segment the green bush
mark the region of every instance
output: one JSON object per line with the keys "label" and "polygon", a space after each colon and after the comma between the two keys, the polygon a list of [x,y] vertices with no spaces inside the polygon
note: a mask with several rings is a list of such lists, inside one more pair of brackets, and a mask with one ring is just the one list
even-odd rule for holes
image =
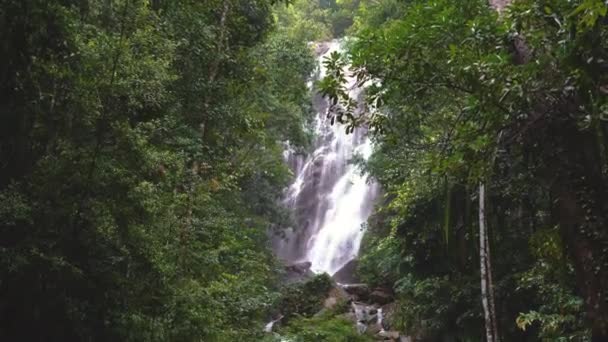
{"label": "green bush", "polygon": [[373,341],[368,335],[359,335],[354,326],[353,322],[342,316],[336,316],[335,313],[329,312],[328,313],[309,318],[301,318],[295,319],[284,329],[280,332],[282,336],[283,340],[288,339],[288,341],[295,342],[321,341],[326,342],[362,342]]}
{"label": "green bush", "polygon": [[322,309],[324,300],[333,286],[330,276],[326,274],[320,274],[305,282],[289,285],[283,289],[280,304],[279,310],[284,316],[285,321],[297,315],[306,317],[313,315]]}

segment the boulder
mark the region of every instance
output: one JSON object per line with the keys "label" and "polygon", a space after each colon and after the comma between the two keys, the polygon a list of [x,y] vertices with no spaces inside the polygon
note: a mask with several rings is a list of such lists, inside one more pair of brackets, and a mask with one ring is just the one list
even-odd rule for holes
{"label": "boulder", "polygon": [[309,272],[311,272],[310,269],[312,265],[312,263],[308,261],[297,263],[290,265],[286,266],[286,270],[292,272],[294,272],[300,274],[305,274]]}
{"label": "boulder", "polygon": [[372,336],[377,336],[378,334],[381,330],[377,324],[368,324],[367,333]]}
{"label": "boulder", "polygon": [[357,322],[356,326],[357,328],[358,333],[361,334],[365,333],[367,329],[367,325],[365,323],[361,322]]}
{"label": "boulder", "polygon": [[341,286],[343,288],[345,292],[354,297],[354,299],[360,301],[364,301],[368,299],[369,297],[370,290],[367,284],[345,284]]}
{"label": "boulder", "polygon": [[330,45],[329,42],[320,42],[316,43],[313,43],[314,51],[315,51],[315,55],[320,56],[326,53],[330,49]]}
{"label": "boulder", "polygon": [[375,288],[369,295],[369,301],[375,304],[384,305],[388,304],[394,301],[394,298],[392,293],[389,289],[381,288]]}
{"label": "boulder", "polygon": [[373,307],[371,307],[365,304],[356,302],[352,302],[351,305],[352,311],[354,312],[357,322],[361,322],[366,324],[373,323],[377,322],[377,310]]}
{"label": "boulder", "polygon": [[313,277],[314,277],[314,273],[309,269],[312,265],[310,262],[306,261],[285,266],[285,276],[284,281],[286,284],[290,284],[305,281]]}

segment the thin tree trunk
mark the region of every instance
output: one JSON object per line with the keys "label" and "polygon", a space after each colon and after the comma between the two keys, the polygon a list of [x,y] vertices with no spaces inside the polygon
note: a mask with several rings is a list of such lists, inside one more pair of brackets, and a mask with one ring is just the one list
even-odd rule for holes
{"label": "thin tree trunk", "polygon": [[[499,338],[496,313],[494,286],[493,282],[489,240],[485,210],[485,185],[482,181],[479,186],[479,215],[480,237],[480,250],[482,301],[484,306],[484,310],[487,342],[499,342]],[[525,43],[519,39],[514,42],[517,52],[518,62],[523,63],[528,55]],[[489,0],[490,5],[500,14],[511,2],[511,0]],[[493,166],[496,156],[496,152],[491,163]],[[497,139],[500,144],[501,133]]]}
{"label": "thin tree trunk", "polygon": [[497,342],[497,337],[494,307],[493,291],[491,289],[491,267],[489,261],[489,246],[488,242],[485,209],[485,183],[479,183],[479,227],[480,249],[480,263],[481,283],[482,303],[484,311],[486,334],[486,338],[487,342]]}
{"label": "thin tree trunk", "polygon": [[[495,297],[492,269],[490,246],[489,241],[489,231],[487,226],[486,205],[486,198],[485,183],[480,181],[479,188],[479,227],[480,249],[480,271],[481,283],[482,303],[484,310],[487,342],[499,342],[498,323],[497,324]],[[498,146],[491,161],[491,165],[495,165],[494,164],[498,150]],[[501,143],[502,131],[497,138],[497,146]]]}
{"label": "thin tree trunk", "polygon": [[[497,322],[496,314],[495,295],[492,271],[491,252],[489,241],[489,232],[486,224],[485,229],[485,247],[487,267],[487,283],[488,287],[489,299],[490,316],[492,325],[492,329],[494,341],[498,342],[499,340]],[[484,213],[484,221],[485,219],[485,211]],[[485,197],[485,190],[484,195]]]}

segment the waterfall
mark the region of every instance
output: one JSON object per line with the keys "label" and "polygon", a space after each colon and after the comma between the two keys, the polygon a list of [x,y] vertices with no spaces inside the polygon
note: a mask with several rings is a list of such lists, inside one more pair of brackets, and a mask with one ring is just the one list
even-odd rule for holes
{"label": "waterfall", "polygon": [[[359,128],[350,134],[345,134],[345,127],[339,124],[331,125],[326,113],[328,104],[319,94],[315,94],[313,100],[314,107],[316,111],[314,152],[306,156],[296,154],[292,149],[286,148],[284,156],[295,175],[295,179],[286,192],[285,203],[294,213],[296,227],[286,229],[283,236],[274,242],[275,253],[287,262],[298,262],[309,261],[314,272],[326,272],[332,275],[357,256],[363,234],[362,225],[371,213],[378,188],[376,184],[368,181],[366,176],[354,165],[350,161],[356,154],[367,160],[372,151],[372,146],[364,128]],[[331,52],[342,50],[338,40],[317,45],[318,70],[313,80],[321,79],[326,73],[322,62]],[[348,78],[348,86],[350,98],[359,99],[362,95],[362,89],[356,86],[355,78]]]}
{"label": "waterfall", "polygon": [[377,323],[376,323],[381,332],[385,331],[384,326],[384,319],[383,310],[382,308],[378,308],[377,315]]}

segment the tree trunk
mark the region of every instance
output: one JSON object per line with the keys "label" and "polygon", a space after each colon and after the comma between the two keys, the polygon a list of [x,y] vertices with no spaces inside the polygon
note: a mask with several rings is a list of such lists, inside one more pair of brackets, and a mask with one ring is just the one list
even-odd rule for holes
{"label": "tree trunk", "polygon": [[551,195],[555,199],[552,210],[560,229],[561,235],[575,270],[577,288],[584,300],[586,312],[592,332],[592,341],[608,341],[608,234],[606,227],[605,215],[608,210],[606,189],[598,156],[597,137],[593,132],[580,132],[575,125],[561,123],[553,127],[550,132],[558,132],[547,144],[546,149],[560,149],[547,161],[548,173],[552,170],[559,170],[550,187]]}
{"label": "tree trunk", "polygon": [[497,324],[496,320],[494,295],[493,286],[488,233],[486,222],[485,207],[485,184],[480,182],[479,189],[479,228],[480,250],[480,263],[481,283],[482,303],[484,311],[486,334],[486,338],[487,342],[498,342]]}
{"label": "tree trunk", "polygon": [[[485,232],[485,241],[486,245],[485,247],[487,267],[487,279],[489,298],[490,317],[491,319],[493,335],[494,341],[498,342],[499,340],[497,322],[496,312],[495,295],[493,279],[493,272],[492,268],[491,255],[489,240],[489,233],[486,223]],[[485,218],[485,212],[484,214],[484,220]]]}

